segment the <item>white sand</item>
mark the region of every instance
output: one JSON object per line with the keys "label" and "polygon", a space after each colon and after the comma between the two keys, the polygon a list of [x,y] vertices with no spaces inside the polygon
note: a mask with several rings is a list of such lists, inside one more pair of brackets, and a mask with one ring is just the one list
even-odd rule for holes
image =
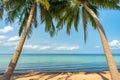
{"label": "white sand", "polygon": [[[61,73],[63,72],[59,73],[59,72],[54,73],[40,72],[34,72],[20,73],[16,73],[12,76],[11,80],[111,80],[110,73],[107,71],[103,71],[105,72],[65,72]],[[0,76],[1,78],[3,74],[0,74]]]}

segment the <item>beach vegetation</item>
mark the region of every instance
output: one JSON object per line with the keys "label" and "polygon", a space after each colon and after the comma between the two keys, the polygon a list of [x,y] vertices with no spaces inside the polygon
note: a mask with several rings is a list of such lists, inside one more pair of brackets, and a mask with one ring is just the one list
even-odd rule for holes
{"label": "beach vegetation", "polygon": [[[83,24],[84,34],[84,39],[86,44],[87,36],[87,26],[88,22],[90,22],[93,28],[97,30],[98,30],[99,34],[100,34],[101,42],[102,42],[106,58],[111,75],[112,80],[119,80],[120,78],[119,73],[118,75],[118,70],[115,63],[111,52],[110,49],[106,35],[102,25],[101,24],[98,17],[98,9],[120,9],[119,6],[119,0],[4,0],[2,1],[0,0],[0,18],[2,18],[5,11],[7,13],[7,17],[6,20],[11,23],[16,21],[17,19],[20,24],[20,26],[17,26],[20,28],[19,33],[19,34],[21,37],[21,38],[17,47],[9,64],[3,76],[3,80],[10,80],[18,61],[20,55],[26,38],[27,36],[28,38],[31,36],[32,30],[33,27],[37,28],[39,22],[40,23],[44,23],[45,25],[45,31],[49,33],[50,33],[51,36],[54,36],[55,33],[59,31],[63,28],[63,25],[67,26],[66,27],[66,31],[70,36],[70,31],[72,26],[74,26],[75,30],[78,31],[79,24],[79,20],[82,20]],[[54,25],[54,20],[57,24],[58,25]],[[38,18],[40,18],[40,21],[38,21]],[[38,15],[39,14],[41,15]]]}
{"label": "beach vegetation", "polygon": [[119,0],[68,0],[65,8],[63,9],[65,9],[61,15],[62,16],[58,22],[57,28],[59,29],[57,30],[61,30],[63,27],[63,25],[66,25],[66,30],[67,34],[70,34],[71,27],[74,26],[75,30],[78,31],[78,27],[81,27],[77,25],[79,25],[79,20],[82,20],[83,24],[84,34],[84,40],[86,44],[87,34],[87,26],[88,22],[90,22],[93,28],[97,30],[98,30],[98,31],[100,35],[101,40],[103,47],[106,58],[108,65],[110,71],[111,77],[112,80],[118,80],[120,79],[120,75],[119,75],[117,67],[113,58],[112,53],[109,46],[108,42],[107,37],[103,28],[102,24],[101,24],[99,19],[98,16],[98,10],[103,9],[118,9],[119,11],[120,7],[119,4]]}

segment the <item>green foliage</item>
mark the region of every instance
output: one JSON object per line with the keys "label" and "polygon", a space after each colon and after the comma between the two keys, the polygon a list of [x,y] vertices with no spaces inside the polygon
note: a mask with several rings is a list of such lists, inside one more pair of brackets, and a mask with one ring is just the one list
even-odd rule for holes
{"label": "green foliage", "polygon": [[50,7],[50,6],[49,2],[47,1],[49,0],[37,0],[35,1],[40,2],[40,4],[44,6],[48,11]]}
{"label": "green foliage", "polygon": [[120,9],[119,4],[120,0],[88,0],[90,3],[94,5],[100,7],[98,8],[102,8],[105,9],[103,8],[107,9],[105,8],[110,9]]}
{"label": "green foliage", "polygon": [[[119,4],[120,0],[67,0],[66,4],[64,8],[62,8],[63,11],[61,12],[61,16],[59,20],[58,19],[57,29],[60,30],[62,29],[64,24],[66,25],[66,30],[67,34],[70,34],[70,30],[72,26],[74,26],[77,32],[78,28],[78,24],[80,21],[78,20],[82,20],[78,18],[82,18],[84,33],[84,39],[86,43],[87,33],[87,23],[90,22],[93,28],[96,29],[96,27],[97,27],[95,22],[92,16],[86,11],[82,5],[85,3],[86,3],[88,7],[92,10],[93,10],[93,11],[98,17],[98,9],[120,9],[120,8]],[[102,28],[103,32],[104,32],[104,31]]]}
{"label": "green foliage", "polygon": [[[84,35],[84,39],[86,43],[87,29],[87,24],[89,21],[95,30],[96,28],[96,24],[94,20],[90,14],[86,11],[82,5],[85,3],[86,3],[89,8],[94,11],[95,14],[98,15],[98,9],[120,9],[119,4],[120,0],[36,0],[36,9],[35,9],[31,25],[30,24],[30,28],[28,36],[29,38],[32,32],[33,27],[35,27],[36,28],[40,22],[45,24],[45,31],[49,33],[50,33],[51,37],[52,35],[53,37],[56,32],[56,30],[58,31],[62,29],[64,24],[66,26],[66,30],[67,34],[70,34],[70,31],[72,26],[74,27],[76,31],[78,31],[79,23],[81,19],[83,23]],[[1,17],[2,19],[4,10],[7,12],[7,18],[8,22],[13,22],[17,20],[19,20],[18,21],[20,25],[19,36],[22,33],[26,25],[29,15],[32,4],[34,0],[0,0],[0,19]],[[57,23],[55,26],[54,22]],[[38,21],[39,20],[41,21]]]}
{"label": "green foliage", "polygon": [[[26,22],[27,23],[30,11],[32,5],[34,0],[3,0],[4,7],[4,11],[5,10],[7,14],[7,19],[6,17],[7,22],[11,22],[10,23],[17,21],[15,20],[18,20],[18,23],[21,24],[17,27],[20,27],[19,31],[19,35],[20,37],[23,31],[26,26]],[[31,25],[30,24],[30,29],[28,34],[28,38],[31,36],[33,27],[37,28],[36,27],[38,26],[38,22],[41,22],[42,21],[45,22],[46,26],[46,28],[51,28],[47,30],[46,31],[50,33],[51,36],[53,36],[55,32],[55,28],[53,24],[51,16],[49,15],[48,14],[49,13],[48,10],[50,6],[49,7],[48,2],[47,0],[38,0],[40,1],[36,2],[36,6],[35,8],[37,9],[35,9]],[[45,20],[44,20],[41,18],[41,21],[38,21],[39,17],[40,18],[39,16],[45,16]],[[39,12],[46,13],[46,14],[40,14],[40,15],[38,14]],[[3,13],[0,13],[0,15],[1,14]],[[43,2],[45,1],[45,3]],[[44,3],[44,6],[43,4]],[[1,8],[0,10],[1,11]],[[49,25],[50,24],[52,25]]]}
{"label": "green foliage", "polygon": [[[65,6],[61,9],[63,10],[59,10],[60,13],[57,26],[56,26],[58,30],[61,30],[63,27],[63,25],[66,25],[67,29],[66,30],[67,34],[70,34],[71,26],[74,25],[75,30],[78,31],[78,27],[77,27],[79,22],[77,21],[79,21],[80,11],[79,7],[78,6],[72,7],[74,6]],[[69,4],[69,3],[68,2],[68,4]],[[67,4],[66,3],[66,5],[67,5]]]}
{"label": "green foliage", "polygon": [[[33,2],[32,0],[3,0],[4,6],[5,9],[7,14],[7,19],[6,17],[7,22],[10,22],[11,23],[16,21],[17,19],[18,21],[20,25],[21,26],[17,26],[20,27],[19,34],[20,36],[23,31],[26,25],[29,15],[31,7],[31,6]],[[29,30],[28,38],[30,35],[32,34],[30,34],[32,30]],[[34,24],[34,22],[30,23],[33,24]],[[32,25],[31,26],[32,28]]]}

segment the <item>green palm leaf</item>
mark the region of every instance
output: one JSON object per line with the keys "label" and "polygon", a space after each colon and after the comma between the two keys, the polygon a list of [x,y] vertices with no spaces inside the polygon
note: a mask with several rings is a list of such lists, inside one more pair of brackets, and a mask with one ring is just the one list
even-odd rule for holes
{"label": "green palm leaf", "polygon": [[44,6],[48,11],[50,7],[50,6],[49,2],[47,1],[49,0],[37,0],[35,1],[40,2],[40,4]]}

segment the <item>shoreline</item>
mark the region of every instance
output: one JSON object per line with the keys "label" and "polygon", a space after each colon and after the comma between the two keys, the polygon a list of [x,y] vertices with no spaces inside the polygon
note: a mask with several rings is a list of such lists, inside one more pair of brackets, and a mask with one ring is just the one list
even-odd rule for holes
{"label": "shoreline", "polygon": [[[18,73],[14,73],[11,79],[12,80],[112,80],[110,79],[111,77],[109,71],[104,71],[100,72],[28,72]],[[0,73],[0,77],[2,77],[3,73]]]}

